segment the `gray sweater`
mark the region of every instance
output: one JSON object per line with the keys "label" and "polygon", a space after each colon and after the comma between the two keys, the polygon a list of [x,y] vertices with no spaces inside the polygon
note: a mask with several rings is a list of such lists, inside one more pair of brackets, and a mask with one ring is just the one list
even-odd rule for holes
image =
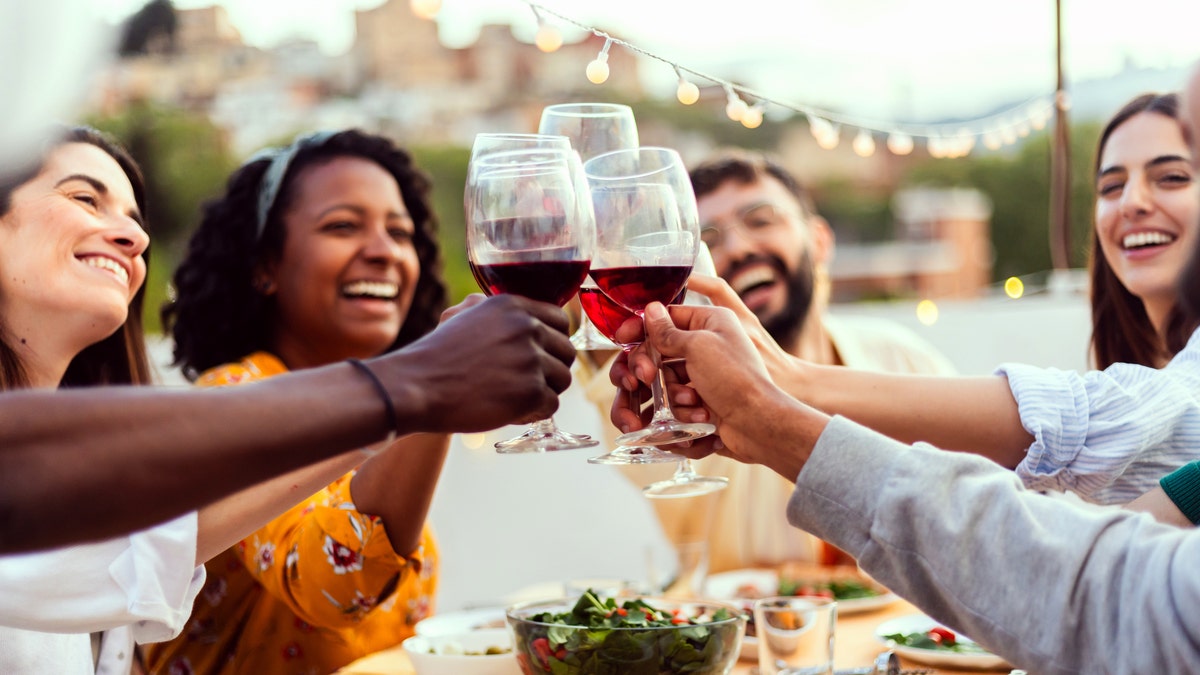
{"label": "gray sweater", "polygon": [[1200,673],[1200,530],[1184,530],[1158,524],[1148,515],[1089,505],[1065,496],[1049,496],[1025,490],[1014,473],[978,456],[940,451],[924,444],[907,446],[836,416],[821,436],[788,504],[789,521],[853,554],[865,571],[942,623],[968,635],[1017,666],[1038,674],[1070,673],[1136,675]]}

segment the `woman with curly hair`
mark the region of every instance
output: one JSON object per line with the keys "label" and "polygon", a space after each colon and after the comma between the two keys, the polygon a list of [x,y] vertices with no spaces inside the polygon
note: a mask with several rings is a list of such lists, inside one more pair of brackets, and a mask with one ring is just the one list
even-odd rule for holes
{"label": "woman with curly hair", "polygon": [[[163,309],[164,322],[174,337],[176,363],[201,386],[230,385],[335,362],[376,356],[411,342],[436,327],[445,304],[434,215],[428,201],[429,182],[407,153],[382,137],[351,130],[307,134],[286,148],[260,153],[231,175],[225,195],[209,203],[174,279],[177,297]],[[412,633],[414,624],[430,613],[436,587],[437,549],[425,521],[449,443],[448,434],[406,436],[301,503],[277,519],[207,563],[208,579],[184,635],[146,651],[151,672],[328,673],[372,651],[397,644]]]}

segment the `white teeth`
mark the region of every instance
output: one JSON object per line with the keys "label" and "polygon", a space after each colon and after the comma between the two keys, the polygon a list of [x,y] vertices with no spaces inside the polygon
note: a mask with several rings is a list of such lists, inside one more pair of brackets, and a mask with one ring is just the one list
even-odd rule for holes
{"label": "white teeth", "polygon": [[399,288],[397,284],[389,282],[361,281],[357,281],[345,285],[342,290],[343,294],[351,296],[366,296],[384,299],[393,299],[398,296]]}
{"label": "white teeth", "polygon": [[121,282],[128,284],[129,280],[129,275],[126,269],[111,259],[99,256],[93,256],[82,259],[87,265],[112,272]]}
{"label": "white teeth", "polygon": [[740,294],[746,290],[760,284],[775,282],[775,275],[768,267],[762,266],[757,266],[739,274],[732,279],[730,284],[734,291]]}
{"label": "white teeth", "polygon": [[1163,232],[1149,231],[1129,234],[1124,237],[1122,241],[1123,248],[1128,249],[1151,245],[1171,244],[1176,238]]}

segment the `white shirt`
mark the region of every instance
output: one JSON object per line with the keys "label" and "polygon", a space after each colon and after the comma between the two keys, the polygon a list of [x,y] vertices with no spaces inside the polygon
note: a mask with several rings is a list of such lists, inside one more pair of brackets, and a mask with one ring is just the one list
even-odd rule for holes
{"label": "white shirt", "polygon": [[[205,579],[204,566],[196,567],[197,513],[193,513],[143,531],[105,541],[28,554],[0,556],[0,627],[0,669],[0,673],[128,673],[132,662],[133,642],[160,642],[175,637],[182,629]],[[89,632],[106,631],[99,667],[93,669]]]}
{"label": "white shirt", "polygon": [[1200,457],[1200,331],[1194,332],[1184,349],[1162,369],[1117,363],[1102,371],[1083,373],[1005,363],[995,372],[1007,376],[1024,428],[1036,438],[1016,471],[1029,489],[1072,491],[1091,501],[1104,504],[1125,503],[1155,487],[1163,476]]}

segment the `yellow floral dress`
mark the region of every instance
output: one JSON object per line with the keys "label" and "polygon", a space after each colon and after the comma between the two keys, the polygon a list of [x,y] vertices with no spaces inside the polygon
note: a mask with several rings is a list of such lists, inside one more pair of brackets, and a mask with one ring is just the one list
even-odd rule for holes
{"label": "yellow floral dress", "polygon": [[[379,518],[356,511],[349,494],[352,471],[207,563],[207,580],[183,634],[170,642],[145,646],[144,653],[149,672],[166,674],[219,673],[325,675],[367,654],[394,645],[413,634],[413,626],[432,612],[437,580],[437,548],[430,528],[426,525],[419,549],[404,556],[394,551]],[[237,364],[228,364],[206,372],[197,383],[202,386],[222,386],[257,380],[286,372],[286,367],[273,355],[258,351]]]}

